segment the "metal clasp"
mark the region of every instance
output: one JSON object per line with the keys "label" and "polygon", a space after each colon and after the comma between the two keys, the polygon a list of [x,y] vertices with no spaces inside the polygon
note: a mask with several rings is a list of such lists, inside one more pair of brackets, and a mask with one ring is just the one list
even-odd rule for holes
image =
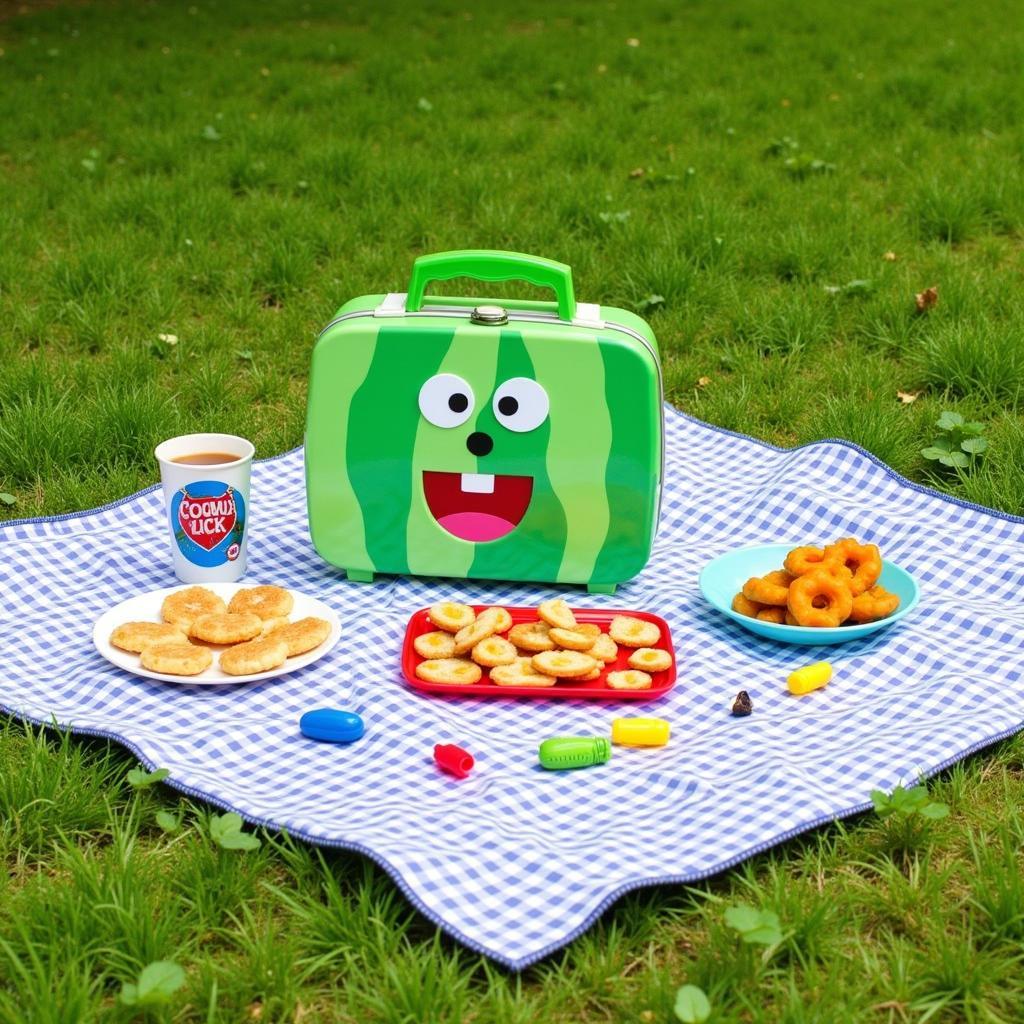
{"label": "metal clasp", "polygon": [[505,308],[495,305],[483,305],[473,308],[470,318],[472,323],[476,324],[494,326],[504,325],[508,323],[508,312]]}

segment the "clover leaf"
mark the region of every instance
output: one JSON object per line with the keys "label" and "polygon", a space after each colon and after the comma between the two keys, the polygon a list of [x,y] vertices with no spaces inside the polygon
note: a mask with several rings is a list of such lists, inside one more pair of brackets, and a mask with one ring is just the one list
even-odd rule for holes
{"label": "clover leaf", "polygon": [[148,772],[141,768],[136,768],[128,772],[126,777],[129,784],[136,788],[143,788],[148,787],[167,778],[170,774],[169,769],[163,768],[159,768],[152,772]]}
{"label": "clover leaf", "polygon": [[917,786],[906,789],[898,785],[890,795],[879,789],[872,790],[870,796],[875,810],[879,817],[884,819],[895,814],[906,816],[917,814],[932,820],[942,819],[949,814],[949,807],[945,803],[930,800],[927,789],[923,786]]}
{"label": "clover leaf", "polygon": [[930,445],[921,450],[921,455],[928,460],[958,471],[973,469],[982,453],[988,449],[988,442],[982,435],[986,426],[978,422],[966,422],[960,413],[947,410],[942,413],[935,425],[939,432]]}
{"label": "clover leaf", "polygon": [[155,961],[144,967],[135,983],[124,983],[120,995],[120,1000],[124,1005],[144,1007],[165,1005],[173,995],[185,982],[185,972],[180,966],[170,961]]}
{"label": "clover leaf", "polygon": [[253,850],[259,848],[261,844],[260,839],[254,835],[242,831],[242,820],[240,815],[234,812],[228,812],[223,815],[210,817],[210,836],[222,849],[237,850]]}
{"label": "clover leaf", "polygon": [[676,1017],[684,1024],[703,1024],[711,1015],[711,1006],[707,996],[700,987],[690,984],[680,987],[677,991],[673,1009]]}
{"label": "clover leaf", "polygon": [[725,915],[726,924],[738,932],[743,942],[769,946],[776,945],[782,941],[781,925],[778,915],[770,911],[763,911],[744,904],[727,908]]}
{"label": "clover leaf", "polygon": [[166,810],[162,810],[157,812],[155,819],[158,826],[165,832],[171,833],[179,830],[181,826],[181,821],[180,817]]}

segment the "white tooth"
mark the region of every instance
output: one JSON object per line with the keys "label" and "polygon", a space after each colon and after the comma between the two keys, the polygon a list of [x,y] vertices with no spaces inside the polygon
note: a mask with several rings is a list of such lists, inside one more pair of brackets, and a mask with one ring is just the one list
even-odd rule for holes
{"label": "white tooth", "polygon": [[463,473],[461,476],[461,488],[464,493],[493,493],[494,489],[494,475],[490,474],[477,474]]}

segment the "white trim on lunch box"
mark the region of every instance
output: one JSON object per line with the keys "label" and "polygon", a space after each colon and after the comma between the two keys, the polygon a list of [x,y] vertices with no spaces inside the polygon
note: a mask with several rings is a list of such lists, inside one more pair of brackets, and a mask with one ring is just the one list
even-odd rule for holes
{"label": "white trim on lunch box", "polygon": [[[633,329],[617,323],[600,319],[600,304],[576,303],[576,317],[571,321],[562,320],[557,314],[511,308],[507,309],[509,322],[527,322],[601,330],[613,330],[627,335],[640,343],[650,354],[656,367],[658,383],[659,411],[661,422],[661,441],[658,496],[658,507],[653,526],[652,545],[658,530],[664,490],[665,472],[664,386],[660,356],[648,339]],[[433,306],[410,313],[405,308],[407,293],[388,293],[375,309],[353,311],[336,316],[317,335],[318,340],[334,326],[344,321],[362,318],[470,318],[474,309],[470,306]]]}

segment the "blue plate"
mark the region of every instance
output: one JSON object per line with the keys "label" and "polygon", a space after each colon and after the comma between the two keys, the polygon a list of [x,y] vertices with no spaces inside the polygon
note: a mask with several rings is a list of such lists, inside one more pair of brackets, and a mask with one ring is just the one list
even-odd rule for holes
{"label": "blue plate", "polygon": [[702,570],[699,581],[702,594],[712,606],[750,631],[770,639],[799,645],[831,645],[863,637],[890,626],[909,614],[918,605],[919,587],[909,572],[884,559],[879,584],[900,598],[900,605],[892,615],[872,623],[826,628],[794,626],[763,621],[739,614],[731,608],[731,601],[749,578],[782,568],[784,557],[797,545],[790,543],[762,545],[730,551],[713,560]]}

